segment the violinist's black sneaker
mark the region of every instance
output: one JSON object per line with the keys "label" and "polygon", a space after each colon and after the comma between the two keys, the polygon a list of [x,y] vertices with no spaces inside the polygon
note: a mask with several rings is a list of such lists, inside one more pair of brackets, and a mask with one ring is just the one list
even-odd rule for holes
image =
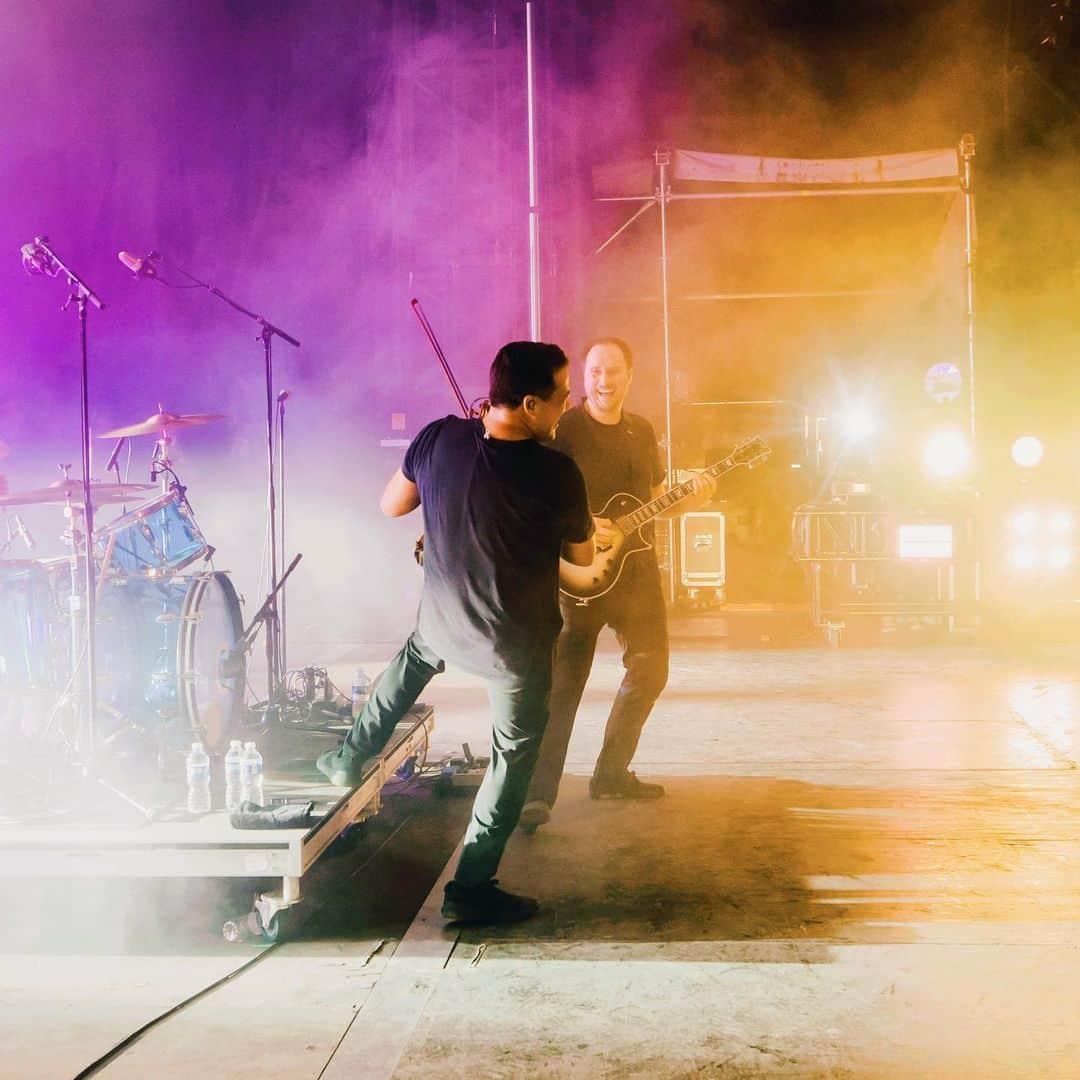
{"label": "violinist's black sneaker", "polygon": [[664,787],[659,784],[640,781],[634,772],[628,771],[620,776],[611,777],[596,775],[591,778],[589,784],[589,794],[592,799],[603,800],[625,799],[648,800],[662,798],[665,793]]}
{"label": "violinist's black sneaker", "polygon": [[449,923],[474,924],[508,923],[522,921],[535,915],[539,909],[539,902],[532,898],[515,895],[498,888],[496,878],[477,885],[463,886],[452,880],[445,886],[444,899],[441,910],[442,917]]}

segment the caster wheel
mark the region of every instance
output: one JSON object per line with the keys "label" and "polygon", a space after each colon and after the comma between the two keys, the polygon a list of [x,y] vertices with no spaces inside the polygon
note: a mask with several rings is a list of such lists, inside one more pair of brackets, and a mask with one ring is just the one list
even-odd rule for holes
{"label": "caster wheel", "polygon": [[258,920],[261,930],[262,941],[266,944],[274,944],[288,936],[294,927],[292,909],[287,908],[276,912],[269,917],[268,921],[264,923],[260,915]]}
{"label": "caster wheel", "polygon": [[243,915],[227,921],[222,925],[222,934],[225,940],[231,943],[250,942],[258,940],[263,934],[262,924],[257,912],[253,910]]}
{"label": "caster wheel", "polygon": [[327,850],[325,857],[337,858],[349,854],[354,851],[364,835],[364,823],[358,822],[345,827],[341,832],[332,842]]}

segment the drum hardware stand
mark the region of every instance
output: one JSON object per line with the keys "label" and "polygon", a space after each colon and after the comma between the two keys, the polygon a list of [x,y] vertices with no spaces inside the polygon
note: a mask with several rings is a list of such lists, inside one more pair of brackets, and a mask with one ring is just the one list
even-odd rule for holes
{"label": "drum hardware stand", "polygon": [[[267,711],[275,708],[280,701],[283,672],[281,649],[282,630],[277,601],[281,582],[278,577],[278,545],[277,500],[275,477],[273,369],[272,343],[275,336],[297,348],[301,347],[298,340],[257,313],[241,305],[215,286],[196,277],[177,265],[155,253],[156,257],[196,285],[202,287],[235,310],[256,322],[262,328],[257,339],[263,343],[266,402],[267,492],[270,544],[270,589],[259,614],[266,623],[267,687]],[[155,276],[164,285],[170,284]]]}
{"label": "drum hardware stand", "polygon": [[[275,615],[277,593],[281,591],[288,579],[303,557],[302,553],[298,553],[280,578],[273,592],[269,595],[240,636],[234,649],[225,649],[219,654],[218,669],[218,680],[242,678],[244,670],[243,656],[250,651],[258,634],[259,626],[265,623],[269,634]],[[283,703],[276,699],[267,699],[264,716],[266,721],[280,718],[279,710],[283,707]]]}
{"label": "drum hardware stand", "polygon": [[10,548],[14,541],[14,536],[11,525],[10,515],[5,511],[3,515],[6,533],[6,537],[0,547],[0,556],[3,556]]}
{"label": "drum hardware stand", "polygon": [[[89,410],[89,375],[87,329],[88,304],[92,304],[100,311],[105,309],[104,303],[82,278],[58,256],[46,237],[39,236],[21,248],[23,264],[28,273],[56,277],[63,273],[71,290],[61,312],[74,304],[79,321],[82,491],[82,506],[84,534],[81,589],[77,569],[80,555],[74,507],[68,499],[73,535],[71,588],[72,662],[72,683],[77,687],[80,666],[83,674],[83,688],[75,688],[75,754],[82,775],[137,811],[149,822],[154,812],[105,780],[97,771],[95,756],[97,745],[96,713],[98,708],[95,647],[96,590],[93,551],[94,513],[91,492],[92,461]],[[84,627],[79,634],[80,613]]]}

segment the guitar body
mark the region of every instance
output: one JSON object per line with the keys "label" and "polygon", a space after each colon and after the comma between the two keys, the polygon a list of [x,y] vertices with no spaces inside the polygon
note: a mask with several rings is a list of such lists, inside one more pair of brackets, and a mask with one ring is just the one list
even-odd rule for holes
{"label": "guitar body", "polygon": [[[583,603],[603,595],[611,590],[619,579],[627,559],[636,553],[652,549],[652,545],[642,538],[640,528],[625,535],[617,531],[611,546],[597,552],[590,566],[578,566],[560,558],[560,592]],[[613,523],[619,518],[639,510],[644,504],[632,495],[621,493],[611,497],[596,518],[605,519]]]}
{"label": "guitar body", "polygon": [[[652,546],[641,535],[642,527],[660,514],[676,509],[693,495],[695,482],[691,480],[676,485],[644,504],[632,495],[623,493],[612,496],[598,517],[609,521],[613,537],[611,544],[598,552],[589,567],[579,567],[560,558],[560,589],[563,594],[585,603],[610,591],[619,579],[627,558]],[[751,468],[772,452],[761,437],[753,437],[739,444],[729,456],[710,466],[697,475],[717,479],[738,467]]]}

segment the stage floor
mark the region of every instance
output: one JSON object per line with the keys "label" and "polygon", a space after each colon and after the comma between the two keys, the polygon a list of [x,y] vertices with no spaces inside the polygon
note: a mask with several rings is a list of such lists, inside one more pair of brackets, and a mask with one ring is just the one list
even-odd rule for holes
{"label": "stage floor", "polygon": [[[532,837],[516,834],[499,875],[504,885],[541,896],[544,911],[530,923],[499,930],[446,931],[436,913],[469,803],[408,784],[305,889],[310,914],[296,936],[151,1030],[98,1074],[111,1077],[728,1076],[1022,1077],[1080,1075],[1080,679],[1075,651],[1046,649],[1016,656],[969,647],[734,651],[693,640],[676,646],[668,688],[645,731],[635,768],[668,786],[665,801],[644,805],[590,802],[585,782],[621,670],[612,642],[600,652],[571,746],[567,778],[551,823]],[[0,930],[0,1022],[7,1051],[0,1076],[69,1078],[145,1022],[258,955],[214,941],[222,894],[127,892],[57,894],[58,882],[4,882],[13,911]],[[424,694],[438,715],[431,755],[486,743],[486,699],[477,681],[448,672]],[[393,650],[342,648],[331,658],[343,680],[357,660],[374,667]]]}

